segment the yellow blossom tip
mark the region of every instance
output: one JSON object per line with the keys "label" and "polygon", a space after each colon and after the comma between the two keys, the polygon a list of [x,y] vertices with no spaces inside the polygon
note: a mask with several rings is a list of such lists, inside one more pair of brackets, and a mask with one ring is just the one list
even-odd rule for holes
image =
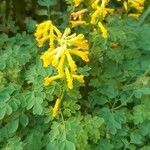
{"label": "yellow blossom tip", "polygon": [[60,109],[61,100],[62,99],[58,98],[55,103],[54,107],[52,111],[52,116],[55,117],[58,115],[59,107]]}
{"label": "yellow blossom tip", "polygon": [[82,75],[72,75],[72,77],[82,83],[84,83],[84,76]]}
{"label": "yellow blossom tip", "polygon": [[45,77],[44,80],[44,85],[47,86],[49,85],[54,81],[60,78],[62,78],[58,75],[50,77]]}
{"label": "yellow blossom tip", "polygon": [[102,37],[105,38],[109,37],[108,36],[108,34],[107,30],[101,22],[99,22],[98,25],[102,33]]}
{"label": "yellow blossom tip", "polygon": [[72,71],[76,71],[77,69],[77,67],[74,60],[73,60],[71,55],[70,55],[69,51],[65,51],[67,52],[65,53],[68,61],[69,67],[70,67]]}
{"label": "yellow blossom tip", "polygon": [[68,88],[71,89],[73,88],[73,80],[69,71],[68,66],[67,68],[66,66],[65,71],[67,82]]}

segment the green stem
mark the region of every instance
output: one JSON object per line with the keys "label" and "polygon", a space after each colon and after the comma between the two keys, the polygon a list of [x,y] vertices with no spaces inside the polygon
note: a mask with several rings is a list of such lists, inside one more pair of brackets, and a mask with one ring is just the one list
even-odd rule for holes
{"label": "green stem", "polygon": [[149,16],[150,12],[150,5],[145,12],[144,12],[139,21],[139,25],[143,25],[141,24],[144,23],[145,19]]}
{"label": "green stem", "polygon": [[120,105],[114,108],[112,108],[113,111],[118,109],[126,105],[127,102],[133,97],[134,93],[134,92],[128,97],[129,98]]}
{"label": "green stem", "polygon": [[50,6],[47,7],[48,13],[48,19],[50,20],[51,13],[50,15],[51,12],[50,9]]}

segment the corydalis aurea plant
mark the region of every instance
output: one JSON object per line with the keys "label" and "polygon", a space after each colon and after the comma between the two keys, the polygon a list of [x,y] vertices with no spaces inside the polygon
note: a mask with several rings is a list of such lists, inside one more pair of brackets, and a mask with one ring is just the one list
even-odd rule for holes
{"label": "corydalis aurea plant", "polygon": [[[108,14],[113,13],[114,9],[110,8],[107,7],[108,4],[110,0],[91,0],[90,3],[91,4],[89,8],[90,8],[89,10],[87,9],[83,9],[79,11],[71,13],[72,19],[70,22],[72,27],[75,27],[79,25],[93,25],[91,26],[95,25],[99,28],[102,33],[102,37],[105,38],[109,37],[108,36],[108,33],[106,28],[103,23],[104,20],[107,15]],[[83,20],[83,13],[87,12],[88,11],[90,14],[90,22],[85,22],[87,21]],[[78,19],[77,20],[73,18],[77,18],[78,16]],[[78,7],[80,4],[79,2],[79,4]],[[82,2],[84,2],[83,0]],[[76,5],[75,6],[76,8]]]}
{"label": "corydalis aurea plant", "polygon": [[42,23],[37,25],[37,29],[35,33],[35,36],[38,43],[39,47],[42,47],[47,41],[49,44],[49,49],[43,53],[41,57],[43,64],[44,67],[53,66],[57,69],[57,75],[50,77],[46,77],[44,82],[45,86],[47,86],[51,84],[54,80],[61,79],[65,79],[67,83],[69,89],[73,89],[73,81],[74,79],[80,81],[78,82],[84,83],[84,76],[82,75],[78,75],[77,72],[77,66],[72,56],[73,55],[80,57],[83,61],[87,62],[89,61],[88,54],[88,41],[85,39],[83,34],[76,35],[76,33],[72,34],[70,28],[66,28],[66,29],[63,34],[60,32],[58,28],[53,25],[51,21],[46,21]]}

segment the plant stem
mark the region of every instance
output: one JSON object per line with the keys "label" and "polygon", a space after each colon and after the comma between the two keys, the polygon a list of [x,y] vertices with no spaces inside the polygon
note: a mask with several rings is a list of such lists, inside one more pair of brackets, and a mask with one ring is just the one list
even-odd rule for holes
{"label": "plant stem", "polygon": [[50,6],[47,7],[48,13],[48,19],[50,20],[51,13],[50,15],[51,12],[50,9]]}
{"label": "plant stem", "polygon": [[111,109],[116,110],[122,107],[133,97],[134,93],[134,92],[128,97],[129,98],[120,105],[114,108]]}
{"label": "plant stem", "polygon": [[150,5],[145,12],[144,12],[139,21],[139,25],[143,25],[141,24],[144,23],[145,19],[147,18],[150,13]]}

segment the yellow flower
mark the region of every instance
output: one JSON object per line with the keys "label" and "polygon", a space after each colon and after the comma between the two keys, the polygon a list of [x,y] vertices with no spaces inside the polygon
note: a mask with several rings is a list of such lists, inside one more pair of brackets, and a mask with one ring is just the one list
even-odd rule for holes
{"label": "yellow flower", "polygon": [[98,4],[100,0],[94,0],[94,3],[92,0],[92,8],[97,8]]}
{"label": "yellow flower", "polygon": [[66,58],[64,54],[63,54],[59,62],[58,67],[58,73],[60,76],[61,77],[65,76],[64,75],[64,71],[63,67],[65,59]]}
{"label": "yellow flower", "polygon": [[88,11],[87,9],[82,9],[82,10],[75,12],[74,11],[71,15],[73,19],[74,20],[75,20],[79,17],[80,20],[82,18],[84,13]]}
{"label": "yellow flower", "polygon": [[50,29],[50,35],[49,35],[50,37],[50,41],[49,45],[51,49],[54,49],[54,34],[52,26]]}
{"label": "yellow flower", "polygon": [[84,35],[82,34],[78,34],[80,35],[76,36],[73,38],[66,40],[68,41],[68,45],[71,46],[73,46],[77,48],[77,49],[88,50],[89,46],[88,48],[88,41],[84,39]]}
{"label": "yellow flower", "polygon": [[55,117],[58,115],[59,107],[60,109],[61,99],[57,98],[59,99],[57,99],[52,112],[52,116]]}
{"label": "yellow flower", "polygon": [[50,84],[52,83],[50,82],[52,82],[60,78],[62,78],[58,75],[50,77],[45,77],[44,81],[44,85],[47,86]]}
{"label": "yellow flower", "polygon": [[91,16],[91,24],[95,24],[96,22],[96,20],[99,14],[99,9],[97,9]]}
{"label": "yellow flower", "polygon": [[139,18],[141,14],[135,13],[130,13],[129,16],[134,17],[132,18],[138,19]]}
{"label": "yellow flower", "polygon": [[82,83],[84,83],[84,76],[82,75],[72,75],[72,77]]}
{"label": "yellow flower", "polygon": [[72,71],[76,71],[77,69],[77,67],[74,60],[72,58],[68,50],[64,53],[66,54],[69,65],[69,66]]}
{"label": "yellow flower", "polygon": [[45,52],[44,53],[40,58],[43,60],[43,65],[44,67],[48,67],[51,63],[54,58],[54,54],[56,53],[56,49],[52,51],[49,49]]}
{"label": "yellow flower", "polygon": [[86,21],[70,21],[72,28],[73,28],[80,25],[87,25]]}
{"label": "yellow flower", "polygon": [[68,88],[71,89],[73,88],[73,80],[69,71],[68,66],[67,68],[66,66],[65,71],[67,82]]}
{"label": "yellow flower", "polygon": [[82,1],[83,3],[83,0],[73,0],[76,8],[77,7],[79,6]]}
{"label": "yellow flower", "polygon": [[80,51],[76,49],[71,49],[69,50],[70,52],[71,53],[78,56],[82,58],[82,61],[83,59],[86,63],[87,62],[89,61],[88,52],[89,51]]}
{"label": "yellow flower", "polygon": [[108,37],[108,33],[107,30],[101,22],[99,22],[98,25],[102,33],[102,35],[105,39],[106,38]]}
{"label": "yellow flower", "polygon": [[75,27],[79,25],[87,25],[86,21],[83,20],[83,16],[86,11],[87,13],[87,9],[82,9],[82,10],[75,12],[74,12],[71,14],[72,20],[70,21],[71,25],[71,27]]}
{"label": "yellow flower", "polygon": [[123,4],[125,11],[129,10],[128,9],[128,5],[126,1],[124,1]]}

